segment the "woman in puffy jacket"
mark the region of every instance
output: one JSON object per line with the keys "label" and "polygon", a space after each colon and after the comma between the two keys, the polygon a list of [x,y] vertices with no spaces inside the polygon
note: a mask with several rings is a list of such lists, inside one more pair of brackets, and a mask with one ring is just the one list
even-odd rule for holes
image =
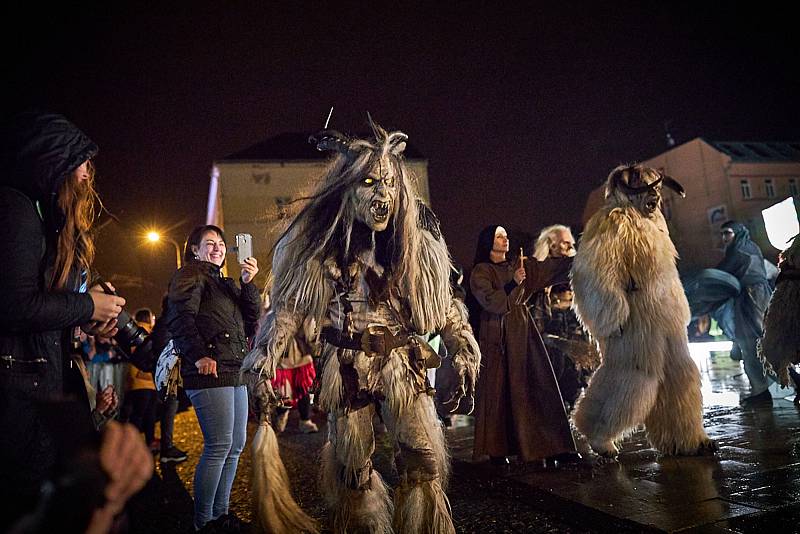
{"label": "woman in puffy jacket", "polygon": [[184,266],[176,272],[170,284],[168,297],[171,310],[170,330],[175,344],[182,357],[181,374],[185,390],[194,407],[204,438],[204,449],[194,476],[195,507],[194,518],[195,528],[237,530],[239,520],[228,513],[230,494],[240,455],[245,445],[248,414],[247,386],[240,377],[241,363],[248,350],[248,339],[255,331],[260,310],[259,292],[252,282],[258,271],[256,258],[247,258],[241,266],[240,288],[232,278],[224,277],[221,271],[226,256],[226,240],[222,229],[212,225],[196,227],[187,238],[184,251]]}

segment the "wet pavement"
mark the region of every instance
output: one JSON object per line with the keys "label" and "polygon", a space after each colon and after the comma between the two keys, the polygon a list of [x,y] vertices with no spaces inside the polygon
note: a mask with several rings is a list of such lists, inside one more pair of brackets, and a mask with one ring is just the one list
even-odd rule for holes
{"label": "wet pavement", "polygon": [[[793,403],[794,391],[773,387],[773,405],[745,409],[739,406],[739,394],[748,387],[739,365],[724,352],[705,354],[698,352],[697,357],[703,379],[705,428],[721,448],[714,457],[661,457],[647,443],[642,430],[623,440],[619,462],[596,466],[584,442],[578,440],[586,461],[554,469],[530,464],[500,468],[472,461],[472,417],[457,415],[447,433],[453,456],[453,474],[448,492],[458,533],[526,532],[547,533],[618,532],[707,532],[711,533],[800,532],[800,458],[800,411]],[[131,532],[183,533],[192,531],[192,478],[203,440],[192,409],[179,414],[176,423],[176,443],[190,453],[190,461],[159,468],[151,483],[130,504],[128,518]],[[314,413],[321,433],[301,434],[297,429],[297,415],[293,412],[286,432],[278,438],[295,495],[302,507],[329,531],[326,513],[316,488],[318,452],[324,441],[324,414]],[[249,483],[250,453],[244,452],[231,498],[231,509],[246,522],[251,518]],[[385,434],[379,435],[374,464],[388,482],[394,482],[391,460],[391,447]]]}

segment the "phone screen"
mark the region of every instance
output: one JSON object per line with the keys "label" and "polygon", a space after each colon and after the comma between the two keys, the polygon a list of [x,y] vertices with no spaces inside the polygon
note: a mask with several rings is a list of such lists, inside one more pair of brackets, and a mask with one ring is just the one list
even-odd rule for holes
{"label": "phone screen", "polygon": [[243,263],[246,258],[252,257],[253,254],[252,249],[252,235],[243,233],[235,235],[237,250],[237,259],[240,264]]}

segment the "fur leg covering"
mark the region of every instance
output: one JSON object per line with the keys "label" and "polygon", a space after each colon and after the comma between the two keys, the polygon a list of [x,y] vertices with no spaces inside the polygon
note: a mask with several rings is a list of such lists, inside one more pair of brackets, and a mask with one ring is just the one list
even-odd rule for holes
{"label": "fur leg covering", "polygon": [[614,441],[618,440],[625,433],[644,421],[651,408],[655,403],[659,385],[657,377],[638,370],[627,368],[611,368],[606,365],[601,365],[592,377],[585,393],[577,402],[573,418],[576,428],[587,437],[593,450],[599,454],[606,456],[614,456],[617,451]]}
{"label": "fur leg covering", "polygon": [[656,401],[645,422],[648,439],[653,446],[664,454],[692,455],[716,451],[716,445],[708,437],[703,428],[703,414],[700,373],[690,356],[685,340],[679,338],[668,343],[671,356],[669,362],[670,372],[666,373],[661,383]]}
{"label": "fur leg covering", "polygon": [[374,442],[371,419],[374,412],[371,406],[337,416],[329,415],[329,440],[324,446],[320,456],[321,464],[319,488],[328,508],[333,514],[333,532],[342,533],[361,532],[379,534],[391,534],[392,506],[387,487],[377,471],[373,471],[370,457],[374,449]]}
{"label": "fur leg covering", "polygon": [[442,488],[439,479],[415,483],[406,480],[395,490],[395,502],[394,531],[399,534],[455,534],[455,529],[452,521],[449,502]]}
{"label": "fur leg covering", "polygon": [[271,426],[266,422],[261,422],[252,443],[253,458],[252,463],[252,484],[255,521],[258,530],[272,534],[309,533],[319,533],[319,527],[313,519],[304,513],[292,497],[287,472],[279,454],[277,438]]}
{"label": "fur leg covering", "polygon": [[445,491],[450,471],[450,459],[442,427],[437,417],[432,397],[425,394],[418,394],[408,409],[402,413],[400,418],[389,409],[383,409],[384,419],[399,446],[397,461],[401,482],[395,493],[395,513],[393,523],[395,533],[415,533],[450,534],[455,532],[451,516],[450,506]]}

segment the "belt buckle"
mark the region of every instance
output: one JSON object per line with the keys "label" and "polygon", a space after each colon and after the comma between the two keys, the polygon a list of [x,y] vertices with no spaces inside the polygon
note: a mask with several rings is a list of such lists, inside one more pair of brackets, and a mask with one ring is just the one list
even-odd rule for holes
{"label": "belt buckle", "polygon": [[368,325],[361,335],[361,347],[363,352],[369,357],[373,357],[377,355],[386,355],[387,341],[387,335],[392,336],[391,332],[386,326],[374,324],[375,325]]}

